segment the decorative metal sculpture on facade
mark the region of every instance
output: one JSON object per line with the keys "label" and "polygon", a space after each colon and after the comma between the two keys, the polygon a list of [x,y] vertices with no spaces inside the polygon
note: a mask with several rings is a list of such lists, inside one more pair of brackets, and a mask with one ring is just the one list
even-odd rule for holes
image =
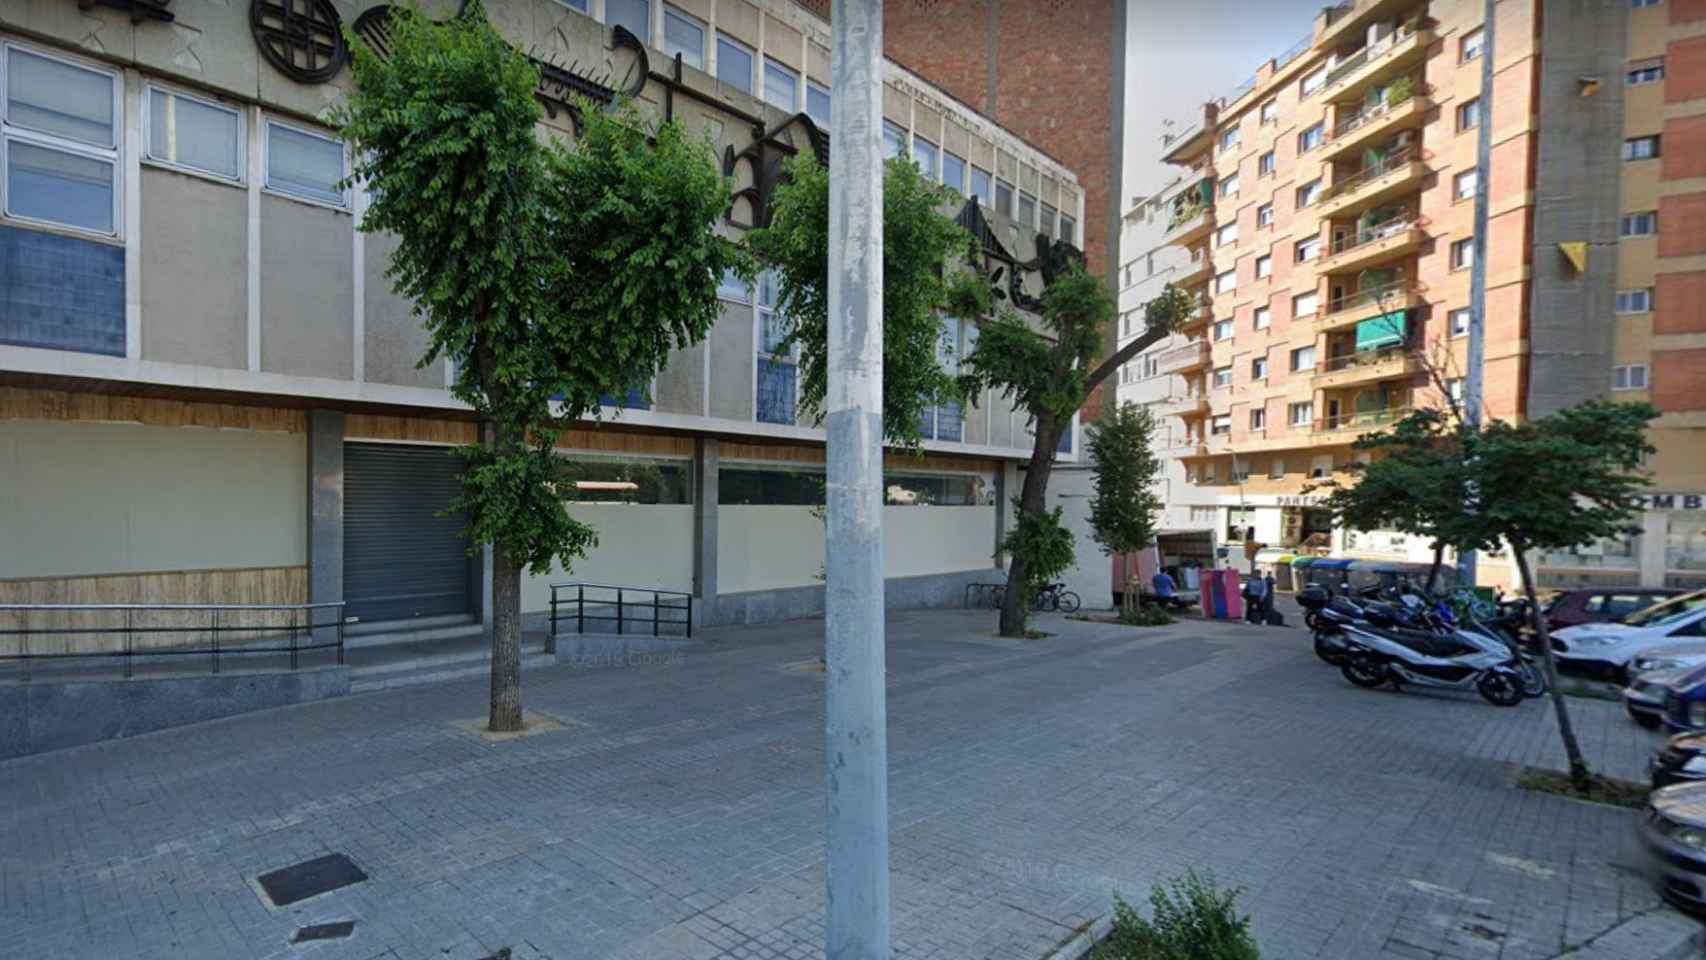
{"label": "decorative metal sculpture on facade", "polygon": [[1040,273],[1040,289],[1045,290],[1074,264],[1082,268],[1085,263],[1083,251],[1068,242],[1053,239],[1045,234],[1036,234],[1036,255],[1029,260],[1021,261],[1004,246],[984,215],[980,202],[975,198],[969,198],[956,218],[956,222],[978,239],[983,255],[983,272],[989,279],[995,299],[1009,301],[1016,308],[1032,312],[1042,312],[1043,301],[1040,295],[1033,296],[1025,291],[1024,278],[1027,274]]}
{"label": "decorative metal sculpture on facade", "polygon": [[133,24],[138,24],[145,19],[151,19],[163,22],[172,22],[176,16],[167,8],[172,0],[78,0],[79,10],[90,11],[97,6],[105,6],[128,14]]}
{"label": "decorative metal sculpture on facade", "polygon": [[250,16],[252,33],[265,59],[281,72],[299,83],[324,83],[340,71],[349,56],[338,12],[329,0],[251,0]]}
{"label": "decorative metal sculpture on facade", "polygon": [[[754,126],[754,141],[737,154],[732,145],[724,148],[723,175],[745,184],[734,191],[730,208],[724,218],[731,224],[747,228],[767,226],[770,220],[772,200],[776,189],[786,178],[785,161],[806,147],[810,148],[820,164],[828,164],[829,134],[820,129],[808,115],[800,112],[767,131],[758,126]],[[743,222],[737,215],[744,208],[748,218]],[[737,176],[744,170],[745,176]]]}

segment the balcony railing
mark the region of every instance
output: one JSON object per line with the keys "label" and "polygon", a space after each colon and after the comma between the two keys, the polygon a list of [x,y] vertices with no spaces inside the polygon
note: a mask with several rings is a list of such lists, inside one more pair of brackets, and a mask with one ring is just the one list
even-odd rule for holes
{"label": "balcony railing", "polygon": [[1329,301],[1326,311],[1328,315],[1359,309],[1369,306],[1381,306],[1388,302],[1401,303],[1411,294],[1417,292],[1419,288],[1415,281],[1406,279],[1399,280],[1349,293]]}
{"label": "balcony railing", "polygon": [[1321,202],[1329,201],[1355,191],[1370,182],[1386,175],[1413,161],[1422,159],[1422,150],[1414,145],[1400,148],[1377,162],[1367,164],[1360,170],[1342,180],[1334,182],[1322,192]]}
{"label": "balcony railing", "polygon": [[1325,417],[1317,421],[1313,431],[1318,434],[1325,434],[1343,432],[1361,432],[1379,428],[1394,422],[1409,414],[1413,408],[1407,404],[1373,411],[1347,413],[1334,417]]}
{"label": "balcony railing", "polygon": [[1371,227],[1358,230],[1353,233],[1337,239],[1332,246],[1328,256],[1336,256],[1398,235],[1422,225],[1421,218],[1412,216],[1395,218]]}
{"label": "balcony railing", "polygon": [[1369,124],[1376,122],[1400,108],[1420,98],[1424,98],[1431,93],[1432,88],[1425,84],[1416,84],[1410,92],[1397,96],[1390,96],[1383,102],[1375,106],[1366,108],[1335,126],[1331,133],[1331,139],[1340,139]]}
{"label": "balcony railing", "polygon": [[1362,350],[1329,359],[1326,363],[1317,369],[1315,375],[1318,377],[1366,366],[1371,366],[1411,356],[1412,352],[1407,345],[1400,344],[1371,350]]}
{"label": "balcony railing", "polygon": [[1396,47],[1422,31],[1424,23],[1417,18],[1406,22],[1385,38],[1365,46],[1354,54],[1338,64],[1330,70],[1325,80],[1325,86],[1329,88],[1367,63],[1377,60]]}

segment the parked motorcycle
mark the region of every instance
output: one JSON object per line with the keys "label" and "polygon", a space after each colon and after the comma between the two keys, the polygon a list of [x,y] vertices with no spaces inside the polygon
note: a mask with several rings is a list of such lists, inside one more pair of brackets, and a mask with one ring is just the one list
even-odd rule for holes
{"label": "parked motorcycle", "polygon": [[[1523,658],[1513,654],[1505,644],[1475,632],[1455,630],[1448,633],[1411,629],[1371,621],[1343,626],[1347,648],[1341,670],[1346,679],[1358,686],[1373,688],[1389,683],[1400,689],[1403,684],[1465,690],[1474,689],[1490,703],[1500,706],[1515,706],[1527,697],[1520,669]],[[1376,621],[1385,619],[1378,611],[1374,612]]]}

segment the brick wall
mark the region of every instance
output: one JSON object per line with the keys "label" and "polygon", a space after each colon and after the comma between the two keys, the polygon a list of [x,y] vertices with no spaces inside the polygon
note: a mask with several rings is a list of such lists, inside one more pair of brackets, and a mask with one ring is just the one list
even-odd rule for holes
{"label": "brick wall", "polygon": [[1667,102],[1675,103],[1706,97],[1706,35],[1671,42],[1667,48],[1665,58],[1665,90]]}
{"label": "brick wall", "polygon": [[1665,196],[1660,199],[1658,253],[1659,257],[1679,257],[1706,254],[1706,192]]}
{"label": "brick wall", "polygon": [[1670,23],[1679,24],[1706,19],[1706,0],[1670,0]]}
{"label": "brick wall", "polygon": [[1662,134],[1661,175],[1664,180],[1674,180],[1706,176],[1706,114],[1687,117],[1678,117],[1667,120],[1664,125]]}
{"label": "brick wall", "polygon": [[1657,274],[1654,297],[1653,334],[1660,335],[1706,332],[1706,270]]}
{"label": "brick wall", "polygon": [[1656,351],[1652,357],[1652,401],[1663,411],[1681,411],[1706,409],[1706,349]]}

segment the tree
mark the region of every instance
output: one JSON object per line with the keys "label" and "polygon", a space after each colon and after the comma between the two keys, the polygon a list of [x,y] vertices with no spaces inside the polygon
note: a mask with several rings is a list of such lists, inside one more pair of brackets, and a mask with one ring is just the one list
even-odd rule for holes
{"label": "tree", "polygon": [[[942,330],[941,315],[982,280],[959,266],[975,253],[973,237],[942,211],[951,200],[948,189],[930,182],[911,161],[889,161],[883,181],[883,424],[887,442],[914,449],[920,442],[923,417],[932,405],[959,397],[958,384],[940,365],[937,349]],[[786,180],[776,191],[769,225],[749,232],[747,240],[759,261],[779,272],[778,315],[786,327],[782,349],[800,347],[800,413],[814,421],[822,420],[827,382],[829,171],[808,153],[789,160]]]}
{"label": "tree", "polygon": [[481,443],[457,450],[466,464],[457,508],[466,514],[469,541],[493,547],[493,616],[490,730],[513,731],[522,727],[519,666],[521,572],[546,572],[555,558],[568,565],[596,541],[594,530],[570,516],[554,486],[565,474],[553,447],[567,423],[598,414],[601,396],[618,395],[650,379],[671,351],[702,339],[720,312],[715,288],[725,269],[747,270],[741,253],[713,232],[730,199],[708,143],[693,141],[677,122],[647,133],[643,116],[627,108],[607,113],[589,103],[580,103],[577,149],[538,136],[537,68],[498,35],[475,0],[463,15],[438,24],[406,7],[395,8],[387,50],[381,55],[352,34],[357,89],[334,115],[354,156],[352,181],[365,181],[372,201],[359,228],[393,234],[399,243],[386,272],[396,292],[411,301],[431,340],[421,366],[445,357],[454,363],[453,395],[472,407],[482,422]]}
{"label": "tree", "polygon": [[[1098,363],[1105,331],[1116,315],[1116,304],[1105,283],[1084,270],[1081,253],[1066,245],[1050,245],[1046,238],[1039,238],[1039,260],[1045,264],[1041,330],[1034,329],[1022,316],[1006,307],[983,319],[977,348],[964,360],[968,371],[961,381],[970,396],[987,387],[1000,390],[1033,418],[1034,442],[1017,505],[1017,525],[1042,523],[1047,485],[1061,433],[1097,386],[1125,363],[1175,330],[1196,305],[1180,290],[1170,285],[1145,307],[1145,330],[1115,353]],[[1000,616],[1000,634],[1012,637],[1024,636],[1028,593],[1035,575],[1031,568],[1044,558],[1020,549],[1009,551],[1009,573]],[[959,291],[964,296],[979,295],[988,304],[987,289]],[[971,316],[972,306],[961,306],[962,316]]]}
{"label": "tree", "polygon": [[1623,404],[1594,400],[1525,423],[1491,422],[1472,438],[1470,476],[1475,488],[1473,546],[1494,550],[1502,537],[1512,550],[1551,687],[1551,696],[1574,787],[1587,791],[1592,777],[1574,733],[1565,698],[1557,686],[1555,657],[1537,599],[1529,555],[1533,550],[1560,550],[1639,533],[1640,495],[1649,483],[1641,461],[1655,449],[1647,442],[1646,425],[1660,412],[1648,404]]}
{"label": "tree", "polygon": [[1090,520],[1094,537],[1108,555],[1128,553],[1149,545],[1155,538],[1154,517],[1163,504],[1152,487],[1163,466],[1150,449],[1154,420],[1148,409],[1129,402],[1110,406],[1100,419],[1087,427],[1087,449],[1095,474],[1096,492],[1091,502]]}

